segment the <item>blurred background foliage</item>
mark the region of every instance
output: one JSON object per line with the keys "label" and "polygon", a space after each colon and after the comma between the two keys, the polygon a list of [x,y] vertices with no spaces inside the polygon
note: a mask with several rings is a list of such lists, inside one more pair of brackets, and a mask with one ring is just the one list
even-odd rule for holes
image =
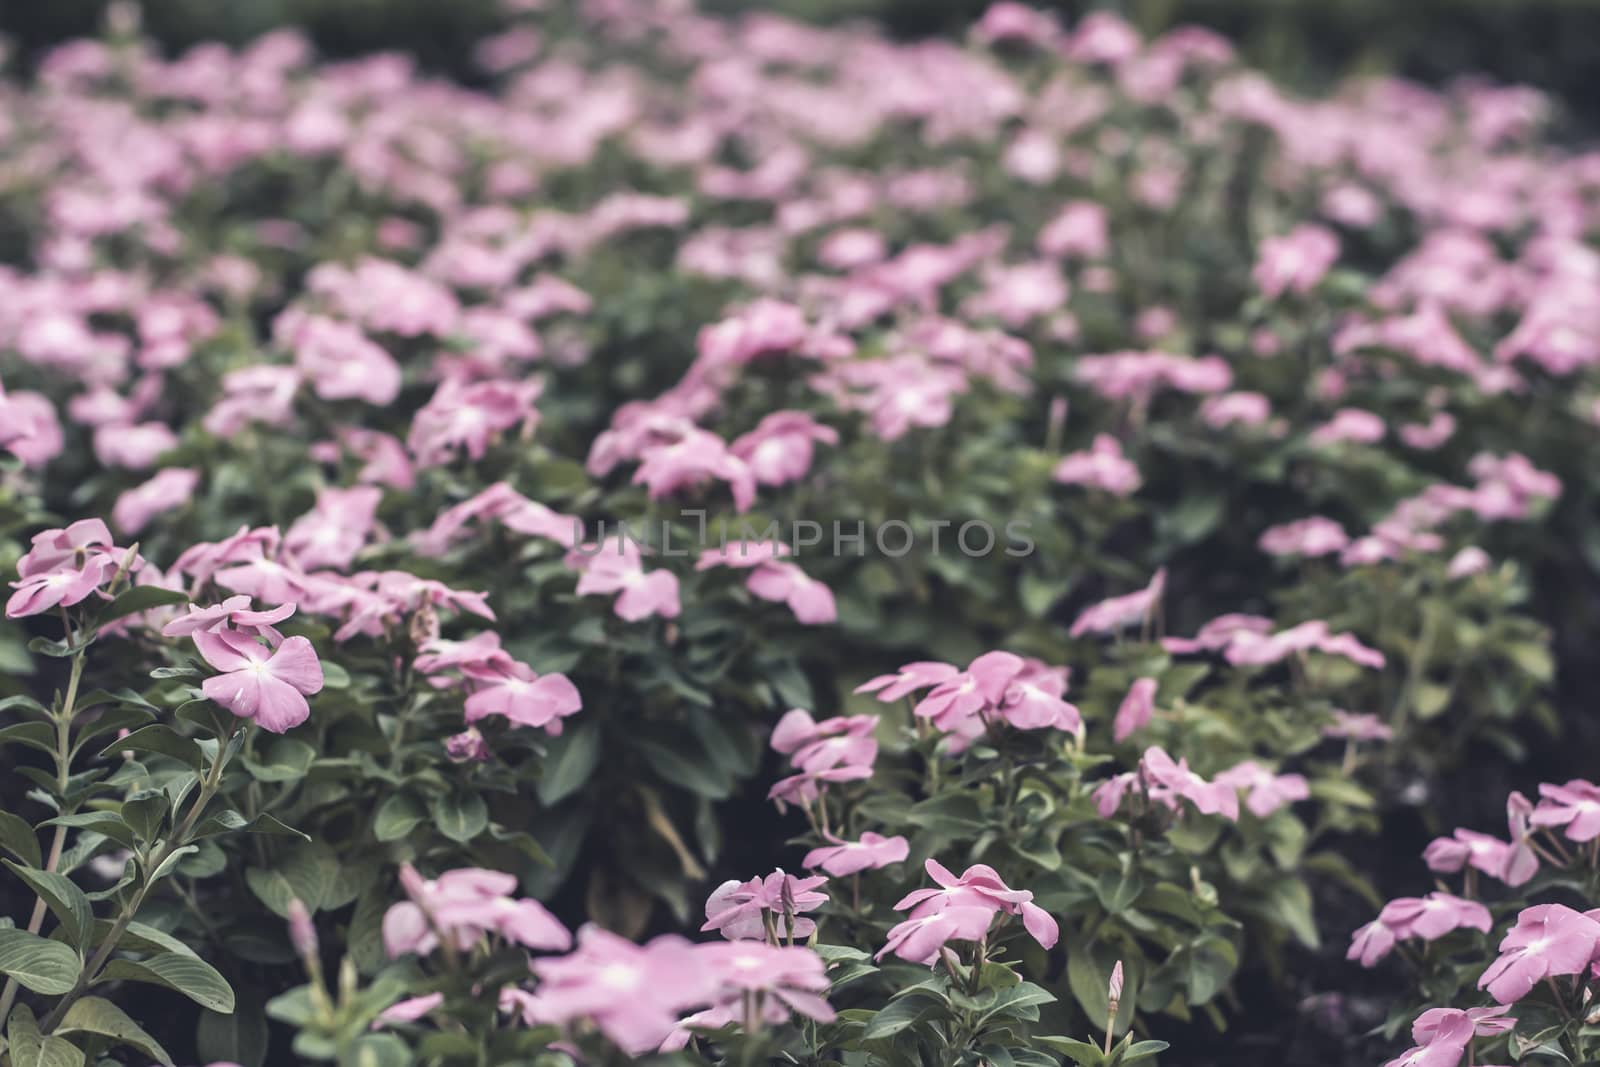
{"label": "blurred background foliage", "polygon": [[[1347,73],[1396,73],[1435,85],[1472,71],[1498,81],[1530,84],[1558,96],[1570,117],[1590,130],[1600,128],[1600,94],[1593,82],[1600,65],[1600,0],[1089,0],[1032,0],[1073,18],[1095,8],[1116,10],[1151,34],[1182,22],[1211,26],[1237,42],[1251,61],[1285,83],[1305,90],[1319,89]],[[470,43],[501,22],[494,0],[144,0],[147,30],[174,52],[202,40],[244,41],[272,27],[289,24],[306,28],[326,55],[343,55],[393,48],[413,53],[425,67],[471,80]],[[862,17],[880,20],[901,37],[957,32],[979,15],[989,0],[701,0],[702,6],[718,11],[769,10],[827,23]],[[24,66],[52,43],[94,32],[108,0],[0,0],[0,31],[16,42]]]}

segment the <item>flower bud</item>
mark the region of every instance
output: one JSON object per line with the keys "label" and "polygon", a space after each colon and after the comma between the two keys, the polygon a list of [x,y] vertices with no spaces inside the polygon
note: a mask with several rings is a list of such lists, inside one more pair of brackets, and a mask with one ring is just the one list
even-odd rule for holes
{"label": "flower bud", "polygon": [[473,761],[485,762],[489,759],[490,753],[486,741],[477,729],[470,727],[466,730],[450,737],[445,742],[446,754],[451,761],[458,763]]}
{"label": "flower bud", "polygon": [[299,955],[305,958],[314,957],[318,951],[318,939],[310,913],[302,901],[293,897],[288,904],[288,921],[291,944]]}
{"label": "flower bud", "polygon": [[1122,961],[1118,960],[1115,964],[1111,974],[1108,986],[1108,1014],[1114,1019],[1117,1012],[1124,987],[1124,977]]}

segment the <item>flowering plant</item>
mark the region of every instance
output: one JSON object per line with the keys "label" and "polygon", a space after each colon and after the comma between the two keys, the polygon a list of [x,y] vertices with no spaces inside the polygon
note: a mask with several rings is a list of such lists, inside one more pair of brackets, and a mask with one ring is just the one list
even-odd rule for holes
{"label": "flowering plant", "polygon": [[[1222,37],[1186,28],[1149,39],[1107,13],[1075,23],[1002,1],[961,41],[897,43],[868,28],[818,29],[766,14],[731,19],[656,0],[515,1],[476,53],[482,85],[447,84],[394,55],[323,63],[294,31],[163,57],[118,6],[102,38],[64,44],[0,90],[0,567],[11,587],[0,632],[0,844],[0,1026],[13,1065],[154,1061],[430,1063],[626,1060],[1134,1064],[1306,1003],[1387,955],[1414,957],[1419,989],[1381,1032],[1414,1026],[1415,1064],[1482,1052],[1593,1058],[1594,798],[1584,715],[1561,714],[1586,669],[1595,567],[1600,167],[1546,138],[1547,102],[1523,89],[1368,81],[1303,100],[1245,67]],[[1513,797],[1508,841],[1464,829],[1428,848],[1429,866],[1462,879],[1384,903],[1403,828],[1529,775],[1549,778],[1536,805]],[[1345,915],[1371,911],[1340,980]],[[1345,1019],[1310,1039],[1364,1054]]]}

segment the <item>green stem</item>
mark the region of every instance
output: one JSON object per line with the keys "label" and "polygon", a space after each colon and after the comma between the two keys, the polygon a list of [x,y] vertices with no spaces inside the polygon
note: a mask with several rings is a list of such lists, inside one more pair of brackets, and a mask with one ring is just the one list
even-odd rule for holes
{"label": "green stem", "polygon": [[[71,756],[70,729],[85,659],[85,651],[79,651],[73,658],[65,697],[55,717],[57,785],[64,799],[69,780]],[[57,823],[54,829],[44,871],[52,873],[57,870],[64,847],[66,827]],[[17,981],[9,976],[0,995],[0,1025],[7,1019],[18,991]],[[27,928],[28,933],[37,934],[42,927],[47,908],[43,897],[37,897]],[[72,643],[70,625],[65,634],[68,644]]]}
{"label": "green stem", "polygon": [[176,851],[184,846],[201,813],[218,790],[225,761],[228,738],[218,738],[217,754],[203,782],[198,796],[172,834],[146,866],[144,879],[125,904],[107,935],[80,973],[74,985],[40,1023],[41,1033],[51,1034],[69,1009],[97,980],[102,969],[135,916],[153,884],[151,877]]}

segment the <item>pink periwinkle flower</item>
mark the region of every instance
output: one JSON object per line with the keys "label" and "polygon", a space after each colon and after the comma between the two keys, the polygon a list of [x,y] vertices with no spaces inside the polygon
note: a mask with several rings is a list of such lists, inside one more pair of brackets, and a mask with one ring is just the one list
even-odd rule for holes
{"label": "pink periwinkle flower", "polygon": [[280,734],[304,722],[310,716],[307,698],[323,688],[323,671],[315,650],[307,638],[297,635],[272,643],[272,631],[265,634],[266,643],[253,632],[224,628],[213,630],[197,630],[190,636],[206,662],[222,673],[205,679],[201,687],[207,698],[219,704],[239,718],[254,720],[262,729]]}
{"label": "pink periwinkle flower", "polygon": [[993,868],[979,863],[968,868],[959,878],[931,857],[925,863],[925,870],[939,888],[916,889],[896,903],[895,910],[910,911],[908,918],[889,931],[885,946],[877,954],[878,959],[891,952],[912,962],[930,964],[948,940],[977,941],[986,935],[994,914],[1019,916],[1027,933],[1046,949],[1054,947],[1060,933],[1056,920],[1034,902],[1031,891],[1010,889]]}
{"label": "pink periwinkle flower", "polygon": [[1336,412],[1331,420],[1312,431],[1307,440],[1315,446],[1324,447],[1342,443],[1374,444],[1382,440],[1386,433],[1386,426],[1382,419],[1371,412],[1354,408],[1345,408]]}
{"label": "pink periwinkle flower", "polygon": [[1096,436],[1090,449],[1069,454],[1058,463],[1052,474],[1053,479],[1062,484],[1086,486],[1124,497],[1136,491],[1143,483],[1137,466],[1125,457],[1120,443],[1111,435],[1101,434]]}
{"label": "pink periwinkle flower", "polygon": [[142,484],[119,494],[112,510],[112,521],[119,530],[128,534],[138,533],[155,517],[169,512],[191,501],[201,478],[200,470],[192,468],[164,468]]}
{"label": "pink periwinkle flower", "polygon": [[756,567],[747,580],[747,587],[754,596],[764,600],[786,604],[799,622],[809,625],[833,623],[838,617],[833,593],[826,584],[805,574],[797,565],[785,562],[765,562]]}
{"label": "pink periwinkle flower", "polygon": [[372,528],[383,491],[371,485],[345,489],[324,489],[318,496],[314,509],[297,519],[290,527],[283,540],[284,553],[302,569],[328,568],[340,571],[348,568],[367,540]]}
{"label": "pink periwinkle flower", "polygon": [[530,379],[518,382],[488,381],[466,385],[455,379],[447,379],[413,418],[407,444],[418,466],[424,468],[442,466],[463,449],[471,460],[480,460],[495,436],[520,426],[530,430],[537,425],[539,414],[535,406],[544,386],[539,379]]}
{"label": "pink periwinkle flower", "polygon": [[566,555],[566,565],[581,572],[576,591],[579,596],[619,593],[613,608],[620,618],[632,622],[654,615],[669,619],[677,617],[680,611],[678,576],[665,569],[645,572],[639,545],[626,535],[612,535],[596,545],[578,547]]}
{"label": "pink periwinkle flower", "polygon": [[1296,556],[1310,558],[1337,553],[1349,546],[1350,538],[1337,522],[1322,516],[1313,516],[1294,522],[1269,528],[1261,536],[1258,543],[1262,550],[1274,556]]}
{"label": "pink periwinkle flower", "polygon": [[1309,782],[1300,774],[1276,774],[1254,761],[1247,760],[1214,776],[1215,783],[1229,786],[1246,793],[1245,806],[1258,818],[1266,818],[1279,808],[1294,802],[1308,799],[1310,795]]}
{"label": "pink periwinkle flower", "polygon": [[1157,679],[1145,677],[1135,681],[1119,706],[1113,725],[1114,741],[1121,743],[1134,733],[1148,725],[1153,718],[1155,709],[1154,700],[1158,687]]}
{"label": "pink periwinkle flower", "polygon": [[733,455],[745,462],[758,484],[776,486],[801,479],[812,466],[814,443],[837,444],[839,435],[833,428],[820,424],[807,413],[796,411],[778,411],[765,416],[754,430],[736,439],[729,448]]}
{"label": "pink periwinkle flower", "polygon": [[1263,239],[1253,276],[1257,285],[1266,297],[1275,298],[1287,291],[1303,296],[1325,276],[1340,254],[1340,241],[1332,231],[1314,224],[1302,224],[1286,235]]}
{"label": "pink periwinkle flower", "polygon": [[1155,611],[1164,590],[1166,573],[1165,568],[1157,570],[1148,586],[1133,593],[1111,598],[1085,609],[1074,622],[1069,632],[1071,636],[1078,637],[1088,633],[1113,633],[1132,625],[1147,621]]}
{"label": "pink periwinkle flower", "polygon": [[538,950],[566,950],[571,944],[571,936],[565,927],[536,900],[513,898],[518,883],[515,876],[501,872],[476,868],[462,868],[445,872],[435,879],[425,879],[408,863],[401,867],[400,880],[408,899],[390,906],[382,922],[384,946],[391,959],[408,954],[429,955],[444,937],[459,951],[469,950],[486,934],[497,934],[511,943]]}
{"label": "pink periwinkle flower", "polygon": [[1487,990],[1502,1006],[1512,1004],[1528,994],[1535,984],[1549,977],[1583,974],[1590,967],[1600,943],[1600,919],[1560,904],[1541,904],[1524,909],[1499,945],[1500,954],[1479,979],[1478,988]]}
{"label": "pink periwinkle flower", "polygon": [[1563,827],[1565,836],[1574,842],[1585,843],[1600,837],[1600,787],[1585,780],[1575,779],[1560,785],[1546,783],[1539,786],[1540,802],[1529,818],[1532,825],[1544,828]]}
{"label": "pink periwinkle flower", "polygon": [[502,716],[517,726],[543,729],[552,736],[562,733],[562,719],[582,709],[582,701],[577,689],[563,673],[539,675],[525,664],[513,661],[509,664],[483,667],[466,666],[462,669],[472,691],[465,701],[465,720],[471,724],[491,715]]}
{"label": "pink periwinkle flower", "polygon": [[745,882],[730,879],[713,890],[705,904],[706,921],[701,931],[717,930],[727,940],[766,938],[769,923],[779,937],[797,939],[809,937],[815,929],[815,921],[803,917],[806,912],[814,911],[830,898],[817,890],[828,882],[825,876],[797,877],[778,870],[764,877],[755,877]]}
{"label": "pink periwinkle flower", "polygon": [[1420,898],[1398,898],[1386,904],[1378,918],[1393,930],[1397,938],[1415,937],[1427,941],[1433,941],[1456,929],[1474,929],[1487,934],[1493,923],[1488,909],[1483,904],[1442,892],[1435,892]]}
{"label": "pink periwinkle flower", "polygon": [[678,1027],[680,1012],[709,1002],[721,987],[720,977],[704,964],[694,945],[680,937],[665,934],[643,945],[637,945],[591,924],[578,930],[576,950],[567,956],[536,958],[531,965],[540,982],[534,994],[510,988],[501,997],[502,1010],[518,1010],[528,1025],[551,1024],[563,1026],[585,1019],[628,1055],[640,1056],[657,1048]]}
{"label": "pink periwinkle flower", "polygon": [[879,719],[874,715],[835,717],[816,723],[804,709],[792,709],[781,718],[771,734],[770,744],[775,751],[788,755],[791,763],[800,771],[816,772],[840,766],[872,766],[879,752],[875,734]]}
{"label": "pink periwinkle flower", "polygon": [[1162,792],[1187,800],[1202,814],[1219,814],[1232,821],[1237,821],[1239,814],[1239,799],[1236,787],[1220,780],[1210,782],[1189,768],[1186,759],[1175,761],[1161,748],[1152,745],[1144,754],[1140,763],[1140,774],[1148,790],[1154,795]]}
{"label": "pink periwinkle flower", "polygon": [[730,487],[737,510],[746,512],[754,502],[756,479],[748,463],[731,451],[723,439],[709,431],[696,428],[689,430],[673,442],[646,448],[641,457],[642,461],[632,478],[633,483],[646,485],[651,499],[662,499],[682,489],[700,486],[708,481],[723,481]]}
{"label": "pink periwinkle flower", "polygon": [[905,861],[909,852],[909,844],[903,836],[884,837],[868,830],[856,842],[838,841],[809,850],[801,865],[808,869],[820,869],[834,878],[856,873],[864,870],[872,870]]}
{"label": "pink periwinkle flower", "polygon": [[692,1028],[715,1030],[731,1024],[745,1024],[749,1021],[748,1008],[752,1001],[760,1003],[761,1023],[779,1025],[795,1014],[822,1022],[831,1022],[837,1015],[824,997],[830,986],[822,958],[805,946],[776,946],[747,939],[731,943],[712,943],[693,946],[694,957],[716,980],[719,988],[712,994],[710,1007],[681,1020],[676,1030],[660,1045],[662,1052],[682,1048],[687,1042]]}

